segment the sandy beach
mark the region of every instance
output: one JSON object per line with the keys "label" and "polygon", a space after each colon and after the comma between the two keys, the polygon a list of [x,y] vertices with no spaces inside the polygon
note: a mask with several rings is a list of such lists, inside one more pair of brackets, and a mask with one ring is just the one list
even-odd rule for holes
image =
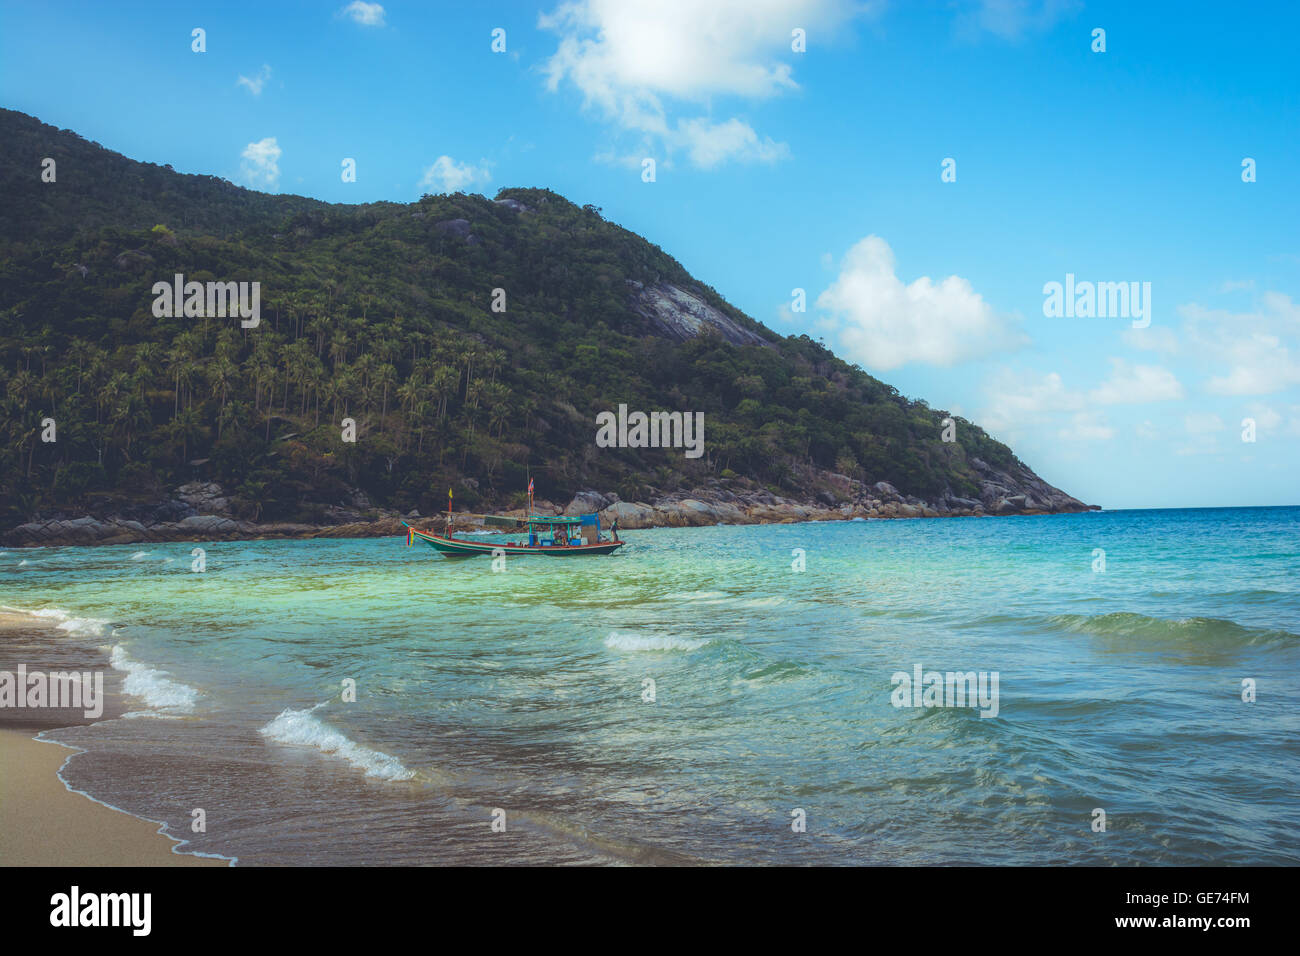
{"label": "sandy beach", "polygon": [[[53,742],[33,739],[34,733],[60,725],[59,711],[18,711],[0,708],[0,866],[226,866],[227,861],[172,852],[179,842],[159,832],[159,825],[107,806],[66,788],[57,773],[76,750]],[[61,632],[49,622],[10,612],[0,612],[0,670],[11,669],[21,659],[30,670],[67,668],[70,664],[55,650],[37,659],[24,652],[56,645]]]}

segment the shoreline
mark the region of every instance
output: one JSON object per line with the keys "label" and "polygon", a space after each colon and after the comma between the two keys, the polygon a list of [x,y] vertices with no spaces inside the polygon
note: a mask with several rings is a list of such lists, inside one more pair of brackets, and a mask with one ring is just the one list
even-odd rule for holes
{"label": "shoreline", "polygon": [[[1100,505],[1043,508],[1021,507],[988,511],[981,506],[937,509],[918,499],[875,500],[867,504],[831,506],[815,502],[800,502],[770,496],[775,500],[740,504],[701,496],[659,500],[654,503],[614,501],[603,505],[582,493],[565,508],[546,501],[538,501],[533,513],[570,516],[595,511],[605,527],[616,519],[621,530],[692,527],[733,526],[936,518],[1026,517],[1101,511]],[[180,521],[147,525],[118,518],[99,519],[91,516],[30,522],[0,533],[0,547],[17,549],[71,546],[102,546],[188,542],[197,544],[226,541],[290,540],[405,537],[404,521],[418,530],[433,531],[446,527],[445,514],[424,516],[383,513],[372,518],[337,524],[310,524],[290,522],[253,523],[215,514],[196,514]],[[523,509],[500,509],[497,514],[525,518]]]}
{"label": "shoreline", "polygon": [[[224,857],[200,856],[180,849],[188,842],[165,833],[165,824],[114,807],[68,785],[62,775],[67,763],[85,750],[42,737],[43,733],[89,720],[69,721],[61,711],[0,708],[0,864],[12,866],[231,866],[234,862]],[[0,651],[4,652],[0,669],[8,669],[14,652],[33,648],[43,659],[25,660],[29,671],[58,671],[71,669],[52,648],[41,654],[39,645],[58,638],[59,630],[47,622],[20,612],[0,612]],[[108,710],[104,719],[113,719]]]}
{"label": "shoreline", "polygon": [[26,732],[0,725],[0,762],[6,770],[0,777],[0,862],[7,866],[230,866],[233,861],[183,852],[185,842],[164,833],[164,824],[128,813],[71,788],[64,781],[60,773],[68,761],[84,751],[53,741],[30,737]]}

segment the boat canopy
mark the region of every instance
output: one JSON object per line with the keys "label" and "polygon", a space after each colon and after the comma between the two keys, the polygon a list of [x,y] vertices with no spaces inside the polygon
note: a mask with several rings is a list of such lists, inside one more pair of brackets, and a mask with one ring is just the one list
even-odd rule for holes
{"label": "boat canopy", "polygon": [[530,525],[545,526],[572,526],[582,524],[584,519],[577,517],[552,516],[530,516],[527,520]]}

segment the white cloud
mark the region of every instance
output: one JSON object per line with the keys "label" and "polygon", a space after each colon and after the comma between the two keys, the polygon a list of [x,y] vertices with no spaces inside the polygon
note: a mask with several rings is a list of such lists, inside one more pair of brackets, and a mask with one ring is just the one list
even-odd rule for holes
{"label": "white cloud", "polygon": [[1069,425],[1058,431],[1058,437],[1064,440],[1073,441],[1101,441],[1111,439],[1116,432],[1099,413],[1088,411],[1074,413]]}
{"label": "white cloud", "polygon": [[378,3],[365,2],[365,0],[354,0],[339,11],[341,14],[350,18],[356,23],[366,26],[385,26],[385,11],[382,5]]}
{"label": "white cloud", "polygon": [[1283,423],[1283,416],[1271,407],[1258,403],[1252,403],[1248,408],[1250,417],[1254,418],[1260,431],[1271,431]]}
{"label": "white cloud", "polygon": [[760,139],[752,127],[738,119],[733,118],[721,123],[712,123],[704,119],[693,119],[679,123],[677,141],[686,149],[692,162],[700,168],[710,169],[730,159],[752,162],[774,162],[789,156],[788,144],[775,142],[769,137]]}
{"label": "white cloud", "polygon": [[1020,346],[1028,341],[1010,319],[995,312],[965,279],[954,275],[936,282],[925,276],[906,284],[895,274],[895,258],[887,242],[873,234],[855,244],[844,258],[838,278],[818,297],[817,306],[832,313],[838,323],[840,341],[850,360],[860,362],[864,367],[887,371],[912,361],[945,366]]}
{"label": "white cloud", "polygon": [[[551,92],[569,83],[582,94],[585,106],[597,110],[620,129],[640,136],[644,155],[661,149],[685,151],[695,165],[708,169],[730,160],[771,163],[788,155],[789,147],[757,132],[749,123],[734,117],[715,121],[707,115],[714,99],[728,96],[760,101],[798,88],[791,64],[791,30],[804,28],[811,44],[825,43],[844,22],[869,10],[869,6],[843,0],[660,0],[653,4],[613,0],[569,0],[539,19],[538,26],[559,35],[559,45],[544,67]],[[682,108],[704,107],[707,114],[683,118],[670,115]]]}
{"label": "white cloud", "polygon": [[241,169],[246,180],[254,187],[275,188],[278,184],[280,173],[278,162],[283,153],[275,137],[268,137],[257,142],[249,143],[241,154]]}
{"label": "white cloud", "polygon": [[1178,309],[1184,320],[1184,334],[1199,354],[1210,360],[1227,364],[1226,372],[1212,377],[1207,384],[1209,392],[1227,395],[1260,395],[1276,393],[1300,384],[1300,307],[1284,294],[1269,291],[1261,296],[1259,308],[1249,313],[1232,313],[1225,310],[1211,310],[1196,304],[1183,305]]}
{"label": "white cloud", "polygon": [[1090,392],[1088,397],[1093,402],[1100,404],[1139,404],[1184,398],[1184,389],[1172,372],[1160,366],[1140,365],[1132,366],[1122,359],[1111,358],[1112,372],[1110,377]]}
{"label": "white cloud", "polygon": [[437,158],[434,163],[425,169],[419,184],[420,189],[451,193],[461,191],[476,183],[487,181],[490,175],[488,164],[483,161],[478,167],[468,163],[459,163],[446,154]]}
{"label": "white cloud", "polygon": [[1019,373],[1003,367],[986,388],[988,403],[978,420],[987,430],[1002,434],[1042,424],[1067,413],[1078,413],[1085,410],[1085,399],[1080,392],[1068,389],[1059,373]]}
{"label": "white cloud", "polygon": [[265,84],[269,79],[272,71],[270,66],[264,64],[261,68],[253,77],[249,77],[242,75],[238,76],[237,86],[244,86],[255,96],[259,96]]}
{"label": "white cloud", "polygon": [[957,21],[958,31],[969,35],[987,31],[1005,40],[1016,40],[1027,34],[1048,30],[1062,18],[1080,7],[1078,0],[966,0]]}

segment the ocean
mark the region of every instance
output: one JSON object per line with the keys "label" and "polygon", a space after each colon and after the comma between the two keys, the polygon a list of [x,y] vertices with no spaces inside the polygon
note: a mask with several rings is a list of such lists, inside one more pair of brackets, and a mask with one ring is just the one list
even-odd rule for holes
{"label": "ocean", "polygon": [[[187,543],[0,551],[0,604],[55,620],[58,647],[26,649],[29,669],[91,651],[102,654],[117,717],[45,734],[83,749],[62,771],[68,787],[167,825],[187,850],[228,856],[243,864],[580,864],[1297,865],[1300,854],[1300,508],[1125,511],[1015,518],[866,521],[628,531],[619,554],[579,559],[450,560],[401,539]],[[899,676],[973,674],[996,706],[955,698],[946,684],[926,699]],[[193,572],[192,548],[203,547],[207,569]]]}

